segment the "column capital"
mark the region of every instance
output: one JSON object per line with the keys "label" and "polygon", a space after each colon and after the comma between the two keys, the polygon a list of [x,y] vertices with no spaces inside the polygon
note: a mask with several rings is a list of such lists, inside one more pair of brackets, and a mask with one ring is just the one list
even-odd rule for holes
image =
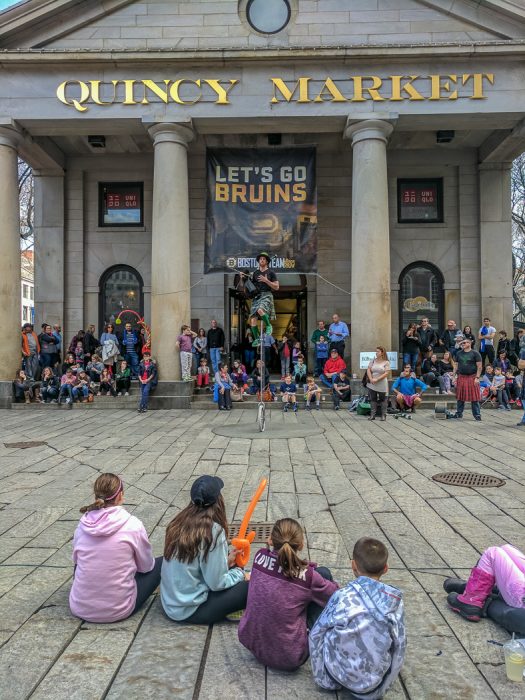
{"label": "column capital", "polygon": [[144,123],[153,141],[154,146],[166,142],[178,144],[186,147],[193,139],[195,134],[191,120],[184,122],[170,122],[154,123],[150,125],[146,122]]}
{"label": "column capital", "polygon": [[17,150],[24,138],[22,133],[17,127],[14,122],[10,125],[4,126],[0,121],[0,145],[10,147]]}
{"label": "column capital", "polygon": [[351,140],[352,146],[359,141],[372,139],[387,142],[394,128],[394,125],[397,120],[397,115],[388,113],[371,113],[356,117],[350,115],[347,119],[344,131],[343,138]]}

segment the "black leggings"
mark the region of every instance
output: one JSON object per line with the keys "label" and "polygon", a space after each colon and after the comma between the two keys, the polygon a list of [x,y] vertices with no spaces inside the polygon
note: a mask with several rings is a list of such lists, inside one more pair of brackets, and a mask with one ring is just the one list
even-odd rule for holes
{"label": "black leggings", "polygon": [[163,557],[155,557],[155,564],[152,570],[146,573],[141,573],[137,572],[135,575],[135,580],[137,588],[137,594],[136,603],[133,612],[130,614],[133,614],[141,607],[160,584],[161,569]]}
{"label": "black leggings", "polygon": [[[311,601],[307,608],[307,626],[310,631],[323,611],[325,607]],[[314,570],[319,574],[326,580],[333,581],[333,577],[330,570],[325,567],[318,567]]]}
{"label": "black leggings", "polygon": [[242,581],[227,589],[219,591],[210,591],[207,600],[189,617],[182,621],[186,623],[208,625],[217,623],[223,620],[228,614],[245,609],[247,600],[249,581]]}

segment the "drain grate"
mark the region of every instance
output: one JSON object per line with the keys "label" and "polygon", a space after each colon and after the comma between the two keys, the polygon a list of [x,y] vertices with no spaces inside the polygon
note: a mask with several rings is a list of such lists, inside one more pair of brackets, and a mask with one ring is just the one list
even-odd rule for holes
{"label": "drain grate", "polygon": [[[248,528],[248,532],[255,531],[255,535],[254,542],[261,543],[266,543],[271,533],[273,527],[273,523],[265,522],[261,523],[251,522]],[[238,536],[241,523],[237,522],[232,522],[229,527],[229,535],[230,539]]]}
{"label": "drain grate", "polygon": [[4,443],[5,448],[10,448],[25,449],[47,445],[47,441],[26,441],[24,442]]}
{"label": "drain grate", "polygon": [[486,487],[501,487],[506,483],[503,479],[489,475],[477,473],[465,472],[449,472],[447,473],[441,473],[433,476],[432,479],[438,482],[450,485],[461,486],[469,488]]}

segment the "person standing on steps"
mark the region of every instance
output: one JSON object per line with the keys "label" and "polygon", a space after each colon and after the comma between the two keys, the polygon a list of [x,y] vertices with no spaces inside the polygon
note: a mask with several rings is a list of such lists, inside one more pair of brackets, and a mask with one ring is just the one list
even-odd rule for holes
{"label": "person standing on steps", "polygon": [[387,410],[388,381],[388,375],[390,371],[390,364],[384,347],[378,346],[376,350],[375,358],[369,364],[367,370],[368,381],[366,385],[369,393],[371,408],[371,414],[368,420],[375,420],[378,408],[379,407],[382,422],[386,420]]}
{"label": "person standing on steps", "polygon": [[216,374],[219,370],[219,366],[221,362],[221,354],[224,348],[225,338],[223,329],[218,326],[217,320],[212,319],[210,328],[207,333],[207,347],[210,361],[213,369],[213,373]]}
{"label": "person standing on steps", "polygon": [[276,275],[273,271],[269,269],[270,257],[268,253],[263,251],[257,257],[258,268],[251,274],[251,280],[255,287],[255,296],[252,301],[250,320],[251,332],[254,339],[252,345],[257,348],[260,344],[260,331],[259,322],[262,320],[264,324],[263,332],[270,335],[274,332],[271,324],[271,320],[275,319],[275,313],[273,293],[279,290],[279,283]]}
{"label": "person standing on steps", "polygon": [[481,395],[479,382],[482,371],[482,359],[480,353],[472,349],[470,339],[466,338],[461,342],[461,348],[456,355],[456,368],[455,372],[457,376],[456,388],[457,408],[454,418],[461,419],[463,415],[465,402],[471,402],[471,407],[473,415],[476,421],[481,421],[480,402]]}
{"label": "person standing on steps", "polygon": [[347,324],[340,320],[339,314],[334,313],[332,317],[332,322],[330,325],[329,330],[330,350],[336,349],[340,357],[344,360],[345,346],[346,339],[349,338],[350,334]]}

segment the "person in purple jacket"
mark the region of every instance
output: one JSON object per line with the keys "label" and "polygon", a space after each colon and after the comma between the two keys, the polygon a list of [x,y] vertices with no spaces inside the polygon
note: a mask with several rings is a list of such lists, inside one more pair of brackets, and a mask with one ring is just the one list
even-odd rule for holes
{"label": "person in purple jacket", "polygon": [[269,548],[260,549],[255,556],[251,575],[246,608],[239,625],[238,636],[241,643],[263,664],[276,669],[291,671],[301,666],[308,658],[308,630],[312,628],[331,596],[340,586],[332,580],[330,571],[300,558],[298,553],[304,548],[304,536],[300,524],[293,519],[285,518],[275,522],[268,542]]}
{"label": "person in purple jacket", "polygon": [[84,513],[75,532],[73,543],[74,578],[69,600],[71,612],[77,617],[93,623],[109,623],[127,618],[139,609],[159,585],[162,562],[162,557],[154,558],[145,528],[140,520],[121,507],[124,500],[124,485],[119,477],[110,473],[103,473],[96,480],[94,486],[95,502],[79,510]]}

